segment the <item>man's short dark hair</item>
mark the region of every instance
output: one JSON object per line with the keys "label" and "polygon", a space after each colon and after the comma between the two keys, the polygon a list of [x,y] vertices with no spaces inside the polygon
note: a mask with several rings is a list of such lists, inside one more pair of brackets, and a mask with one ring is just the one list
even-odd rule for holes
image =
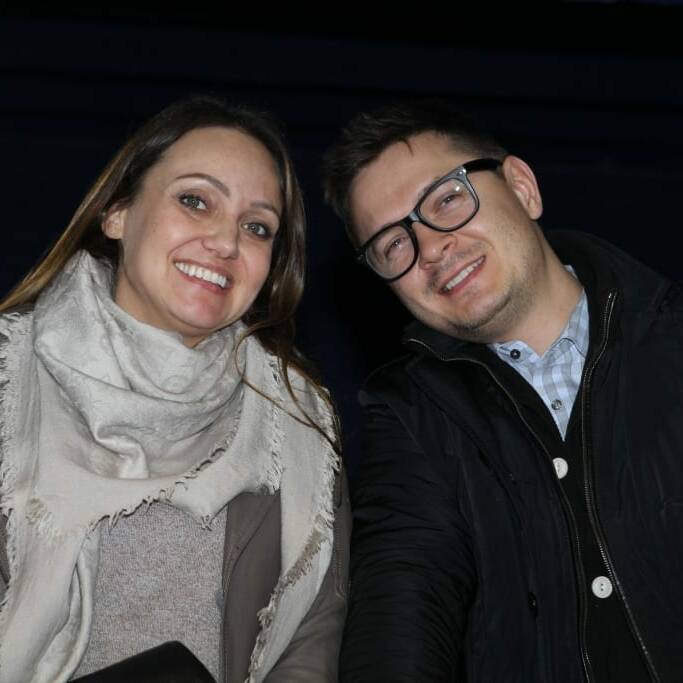
{"label": "man's short dark hair", "polygon": [[349,197],[351,184],[360,171],[379,157],[383,151],[396,142],[407,142],[410,137],[425,132],[433,132],[447,137],[455,149],[471,153],[476,156],[503,159],[508,153],[494,138],[478,129],[472,121],[448,102],[431,100],[393,104],[371,112],[359,114],[343,129],[339,140],[326,154],[323,161],[323,183],[326,200],[344,222],[350,237],[354,241],[349,211]]}

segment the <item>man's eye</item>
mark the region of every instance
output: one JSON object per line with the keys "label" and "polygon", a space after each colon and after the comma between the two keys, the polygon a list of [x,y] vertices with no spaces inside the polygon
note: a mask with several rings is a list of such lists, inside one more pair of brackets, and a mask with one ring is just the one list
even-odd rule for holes
{"label": "man's eye", "polygon": [[439,206],[447,206],[452,203],[459,201],[462,197],[462,186],[457,186],[442,196],[439,201]]}
{"label": "man's eye", "polygon": [[462,184],[454,181],[448,181],[432,191],[421,207],[423,212],[426,217],[435,216],[457,210],[461,207],[466,195],[466,191]]}
{"label": "man's eye", "polygon": [[184,193],[179,198],[180,203],[189,208],[193,210],[200,210],[202,211],[208,208],[204,200],[198,195],[189,193]]}
{"label": "man's eye", "polygon": [[251,232],[256,236],[264,239],[271,236],[271,231],[269,227],[261,223],[255,222],[245,223],[245,229]]}
{"label": "man's eye", "polygon": [[405,248],[406,237],[402,236],[398,236],[391,240],[385,247],[384,252],[384,256],[386,260],[391,260],[392,258],[396,258],[399,253]]}

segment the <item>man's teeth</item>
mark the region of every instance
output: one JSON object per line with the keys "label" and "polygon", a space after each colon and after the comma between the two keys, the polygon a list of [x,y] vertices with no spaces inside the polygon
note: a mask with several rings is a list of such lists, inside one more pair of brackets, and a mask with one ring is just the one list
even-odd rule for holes
{"label": "man's teeth", "polygon": [[445,285],[443,286],[442,290],[447,292],[451,290],[458,284],[462,281],[482,263],[484,259],[483,255],[478,260],[474,262],[469,266],[462,270],[452,279]]}
{"label": "man's teeth", "polygon": [[226,277],[208,269],[198,266],[181,262],[176,262],[175,265],[180,271],[189,276],[215,284],[223,288],[225,288],[227,284],[227,279]]}

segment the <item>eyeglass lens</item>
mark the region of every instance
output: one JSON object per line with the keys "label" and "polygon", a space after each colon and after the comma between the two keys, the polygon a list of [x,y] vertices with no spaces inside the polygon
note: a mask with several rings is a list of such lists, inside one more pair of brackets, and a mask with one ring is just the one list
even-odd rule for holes
{"label": "eyeglass lens", "polygon": [[466,184],[457,178],[452,178],[446,180],[435,187],[424,197],[419,206],[419,213],[431,226],[443,229],[453,228],[467,221],[475,211],[475,201]]}
{"label": "eyeglass lens", "polygon": [[366,257],[372,268],[381,276],[387,278],[396,276],[411,265],[415,255],[413,241],[405,226],[396,224],[378,235],[367,248]]}
{"label": "eyeglass lens", "polygon": [[[422,218],[429,227],[444,230],[455,229],[468,221],[476,211],[476,201],[464,182],[456,178],[450,178],[435,186],[420,202],[418,210]],[[365,256],[372,268],[381,276],[388,279],[400,275],[411,266],[415,257],[415,245],[406,227],[400,223],[383,230],[368,246]]]}

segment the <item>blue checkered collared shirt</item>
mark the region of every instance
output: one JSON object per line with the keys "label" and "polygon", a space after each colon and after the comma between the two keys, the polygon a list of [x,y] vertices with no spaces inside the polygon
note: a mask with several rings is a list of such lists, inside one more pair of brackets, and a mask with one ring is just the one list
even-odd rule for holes
{"label": "blue checkered collared shirt", "polygon": [[[559,336],[540,358],[531,347],[518,340],[488,345],[500,358],[516,370],[536,391],[548,409],[564,440],[572,408],[580,385],[583,366],[588,349],[589,337],[589,318],[586,294],[584,290],[564,329]],[[566,267],[573,274],[573,269]]]}

